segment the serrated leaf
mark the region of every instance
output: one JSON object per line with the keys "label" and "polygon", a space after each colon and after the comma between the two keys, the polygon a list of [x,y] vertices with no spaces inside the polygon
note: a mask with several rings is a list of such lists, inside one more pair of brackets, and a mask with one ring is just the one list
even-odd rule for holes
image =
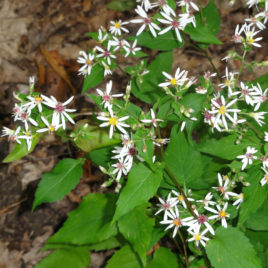
{"label": "serrated leaf", "polygon": [[49,255],[45,257],[42,261],[35,266],[35,268],[54,268],[58,267],[71,268],[87,268],[90,263],[90,254],[87,248],[81,247],[71,247],[67,248],[61,249],[55,251]]}
{"label": "serrated leaf", "polygon": [[267,189],[266,189],[260,185],[260,181],[263,176],[263,173],[261,169],[260,169],[258,165],[257,167],[251,167],[248,171],[248,176],[246,179],[250,184],[250,186],[246,187],[245,186],[243,190],[244,194],[244,202],[242,203],[240,211],[238,224],[239,226],[243,224],[263,203],[267,196]]}
{"label": "serrated leaf", "polygon": [[145,267],[148,268],[167,268],[165,267],[174,268],[178,268],[179,266],[177,258],[175,254],[170,251],[171,250],[163,247],[158,248],[154,254],[153,260]]}
{"label": "serrated leaf", "polygon": [[98,64],[97,64],[92,67],[90,75],[87,75],[84,80],[82,91],[82,95],[83,94],[88,90],[96,86],[102,82],[104,78],[104,68],[102,65]]}
{"label": "serrated leaf", "polygon": [[206,248],[207,255],[213,267],[218,268],[243,268],[248,267],[261,268],[260,260],[256,257],[256,253],[253,247],[250,243],[248,239],[244,234],[244,233],[235,228],[228,226],[228,228],[219,227],[216,231],[215,236],[212,240],[208,241]]}
{"label": "serrated leaf", "polygon": [[114,146],[107,146],[109,147],[105,147],[98,149],[94,150],[88,153],[87,155],[96,165],[101,166],[107,168],[109,167],[109,163],[111,159],[112,154],[111,152],[114,148]]}
{"label": "serrated leaf", "polygon": [[134,166],[128,176],[127,182],[125,186],[122,190],[119,197],[117,204],[116,211],[113,220],[114,222],[134,208],[148,201],[156,193],[162,179],[162,172],[161,167],[154,172],[149,168],[142,163],[137,164],[139,165]]}
{"label": "serrated leaf", "polygon": [[7,155],[3,161],[3,163],[7,163],[15,161],[27,155],[32,152],[40,139],[42,135],[43,134],[35,134],[33,138],[31,147],[29,151],[28,150],[26,140],[21,140],[21,144],[18,144],[16,143],[12,152],[8,155]]}
{"label": "serrated leaf", "polygon": [[119,250],[115,252],[113,256],[108,260],[108,263],[105,268],[116,268],[120,267],[133,268],[141,268],[141,266],[137,257],[133,251],[131,250],[130,246],[126,245]]}
{"label": "serrated leaf", "polygon": [[171,50],[175,48],[183,47],[184,43],[185,42],[179,42],[176,37],[174,33],[172,31],[168,31],[168,32],[162,35],[158,35],[157,37],[152,36],[152,34],[148,31],[140,34],[139,36],[131,38],[132,41],[133,39],[133,42],[136,38],[138,42],[138,45],[153,49],[165,51]]}
{"label": "serrated leaf", "polygon": [[138,98],[147,103],[152,103],[161,98],[165,93],[157,85],[165,80],[165,78],[162,73],[164,71],[169,73],[171,69],[173,57],[172,55],[172,51],[168,52],[164,52],[158,55],[154,61],[148,66],[149,73],[143,76],[142,77],[142,81],[139,81],[139,78],[135,79],[131,81],[131,92]]}
{"label": "serrated leaf", "polygon": [[67,158],[60,161],[53,170],[52,172],[47,173],[43,174],[42,178],[35,193],[35,199],[33,205],[33,210],[39,205],[44,202],[53,202],[61,199],[72,190],[76,186],[80,179],[82,175],[82,167],[84,160],[80,158],[81,159],[75,159]]}
{"label": "serrated leaf", "polygon": [[171,137],[170,142],[166,151],[165,152],[165,161],[167,166],[173,175],[180,184],[195,189],[200,189],[205,188],[208,186],[206,182],[202,180],[202,174],[204,170],[204,167],[201,154],[188,144],[187,140],[182,132],[177,132],[179,133],[174,132]]}
{"label": "serrated leaf", "polygon": [[117,234],[117,230],[115,225],[110,223],[114,212],[116,197],[116,195],[112,194],[90,194],[84,198],[77,209],[69,213],[68,218],[61,229],[53,236],[48,240],[47,244],[69,244],[78,245],[91,244],[101,242]]}
{"label": "serrated leaf", "polygon": [[142,262],[145,266],[146,258],[146,254],[147,250],[150,240],[154,224],[154,219],[150,218],[145,214],[147,205],[149,204],[145,204],[135,208],[129,213],[119,219],[118,223],[119,231],[132,246],[132,248],[137,252]]}

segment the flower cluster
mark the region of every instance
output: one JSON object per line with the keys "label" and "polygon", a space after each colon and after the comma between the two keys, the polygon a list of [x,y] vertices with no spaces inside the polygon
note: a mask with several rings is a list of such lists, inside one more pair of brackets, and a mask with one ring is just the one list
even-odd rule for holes
{"label": "flower cluster", "polygon": [[[13,114],[14,120],[21,124],[14,130],[10,129],[6,127],[3,127],[2,136],[7,136],[9,141],[14,142],[21,144],[21,140],[26,140],[28,152],[31,149],[33,140],[37,133],[47,132],[51,133],[56,131],[60,128],[66,129],[66,120],[74,124],[75,122],[69,114],[77,110],[74,109],[70,109],[66,107],[73,99],[73,96],[66,101],[62,103],[56,100],[54,96],[48,97],[42,94],[33,93],[28,96],[20,95],[14,95],[17,100],[18,100],[19,104],[15,104],[13,110]],[[31,76],[30,81],[30,92],[34,91],[33,90],[34,84],[34,80]]]}

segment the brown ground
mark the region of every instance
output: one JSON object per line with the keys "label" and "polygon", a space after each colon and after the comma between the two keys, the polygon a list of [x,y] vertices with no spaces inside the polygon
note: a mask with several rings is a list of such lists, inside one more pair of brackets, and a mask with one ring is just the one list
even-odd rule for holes
{"label": "brown ground", "polygon": [[[18,91],[24,93],[28,91],[28,77],[33,74],[37,79],[40,92],[64,100],[72,94],[76,94],[76,103],[80,103],[79,110],[87,109],[88,101],[80,94],[83,80],[76,75],[79,65],[75,62],[80,49],[87,50],[95,44],[85,33],[95,31],[102,25],[107,27],[110,20],[117,18],[129,19],[129,13],[124,14],[106,9],[107,0],[62,0],[1,0],[0,5],[0,128],[4,126],[13,127],[10,115],[14,102],[12,91]],[[10,164],[1,164],[0,169],[0,223],[2,227],[0,231],[0,268],[32,267],[45,256],[47,252],[40,253],[40,249],[44,244],[47,238],[59,228],[66,218],[67,213],[76,207],[82,197],[91,192],[100,192],[103,179],[99,170],[87,163],[82,180],[75,190],[62,200],[54,203],[41,205],[32,213],[31,208],[35,191],[41,176],[44,172],[51,171],[59,159],[76,156],[71,144],[66,143],[62,144],[58,138],[50,136],[41,141],[33,153],[22,159]],[[220,6],[222,21],[222,27],[219,37],[225,44],[221,46],[216,46],[212,55],[215,65],[224,71],[224,65],[220,60],[233,45],[230,40],[236,24],[243,22],[243,16],[248,15],[248,10],[241,8],[237,5],[233,7],[228,6],[228,1],[221,1]],[[205,70],[211,69],[206,59],[198,52],[188,47],[175,52],[175,57],[174,67],[179,66],[190,71],[190,75],[203,74]],[[101,267],[110,253],[92,253],[92,262],[90,267]],[[252,60],[267,60],[268,45],[264,46],[260,49],[255,49],[250,56]],[[0,138],[0,161],[4,158],[12,149],[5,139]],[[259,74],[246,72],[242,77],[249,80],[268,72],[267,66],[257,69]],[[120,70],[113,78],[120,88]],[[239,67],[239,63],[230,63],[233,68]],[[263,44],[267,44],[268,36],[267,32]],[[131,64],[131,60],[127,60],[127,64]],[[54,64],[48,64],[52,59]]]}

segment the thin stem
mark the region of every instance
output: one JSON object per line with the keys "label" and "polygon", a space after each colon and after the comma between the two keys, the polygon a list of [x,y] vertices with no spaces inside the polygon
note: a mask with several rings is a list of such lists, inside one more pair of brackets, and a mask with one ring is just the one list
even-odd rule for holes
{"label": "thin stem", "polygon": [[178,233],[183,245],[184,255],[184,256],[186,267],[189,267],[188,257],[187,253],[186,244],[184,239],[182,235],[180,230],[178,228]]}
{"label": "thin stem", "polygon": [[184,255],[182,250],[179,244],[175,238],[173,238],[173,240],[175,244],[178,249],[180,254],[183,256]]}
{"label": "thin stem", "polygon": [[204,258],[205,263],[207,268],[210,268],[211,267],[210,264],[209,260],[205,251],[203,247],[202,250],[202,251]]}
{"label": "thin stem", "polygon": [[245,58],[247,53],[247,49],[246,51],[245,49],[242,57],[242,61],[239,71],[238,75],[235,81],[235,85],[237,85],[237,83],[239,80],[239,78],[244,68],[245,62]]}

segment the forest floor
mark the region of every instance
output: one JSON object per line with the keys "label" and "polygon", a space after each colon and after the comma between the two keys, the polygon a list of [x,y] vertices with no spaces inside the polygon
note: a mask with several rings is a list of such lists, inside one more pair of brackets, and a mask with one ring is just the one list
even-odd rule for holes
{"label": "forest floor", "polygon": [[[87,50],[93,47],[95,43],[88,37],[86,33],[97,31],[100,26],[108,27],[110,20],[120,19],[127,20],[134,12],[120,12],[109,10],[107,6],[108,0],[0,0],[0,129],[4,126],[12,128],[14,124],[11,115],[15,100],[13,96],[13,91],[27,93],[29,76],[35,76],[37,83],[35,88],[45,95],[53,95],[60,100],[64,100],[75,94],[76,108],[80,111],[85,111],[90,104],[90,100],[80,94],[84,77],[76,75],[79,66],[76,60],[80,50]],[[51,171],[57,162],[64,157],[75,157],[76,153],[71,143],[62,143],[59,138],[49,135],[38,144],[33,153],[17,161],[0,166],[0,228],[0,268],[34,267],[48,252],[39,252],[46,240],[59,229],[67,217],[67,213],[74,209],[81,201],[82,197],[91,192],[102,192],[101,184],[105,181],[100,171],[89,163],[84,168],[83,177],[75,189],[62,200],[51,204],[46,203],[40,206],[33,212],[31,210],[35,191],[43,173]],[[226,56],[228,50],[234,48],[231,39],[236,25],[243,22],[244,18],[249,16],[249,10],[241,7],[239,1],[232,7],[227,1],[216,1],[222,19],[221,30],[218,36],[224,45],[212,46],[210,50],[215,66],[224,74],[225,64],[221,59]],[[212,70],[206,58],[197,51],[186,46],[174,52],[174,68],[179,66],[189,71],[190,76],[201,74],[208,70]],[[91,268],[102,267],[112,252],[91,253]],[[250,53],[248,60],[268,60],[268,45],[264,46]],[[268,72],[267,67],[260,67],[253,72],[245,71],[241,77],[248,81]],[[3,136],[0,140],[0,161],[13,149]],[[126,85],[125,81],[120,70],[116,70],[112,78],[115,85],[118,89],[122,89],[122,84]],[[238,69],[241,63],[230,61],[230,69]],[[123,68],[132,63],[131,59],[121,59]],[[261,44],[268,44],[268,33],[266,29],[264,38]],[[97,87],[103,88],[106,81]]]}

